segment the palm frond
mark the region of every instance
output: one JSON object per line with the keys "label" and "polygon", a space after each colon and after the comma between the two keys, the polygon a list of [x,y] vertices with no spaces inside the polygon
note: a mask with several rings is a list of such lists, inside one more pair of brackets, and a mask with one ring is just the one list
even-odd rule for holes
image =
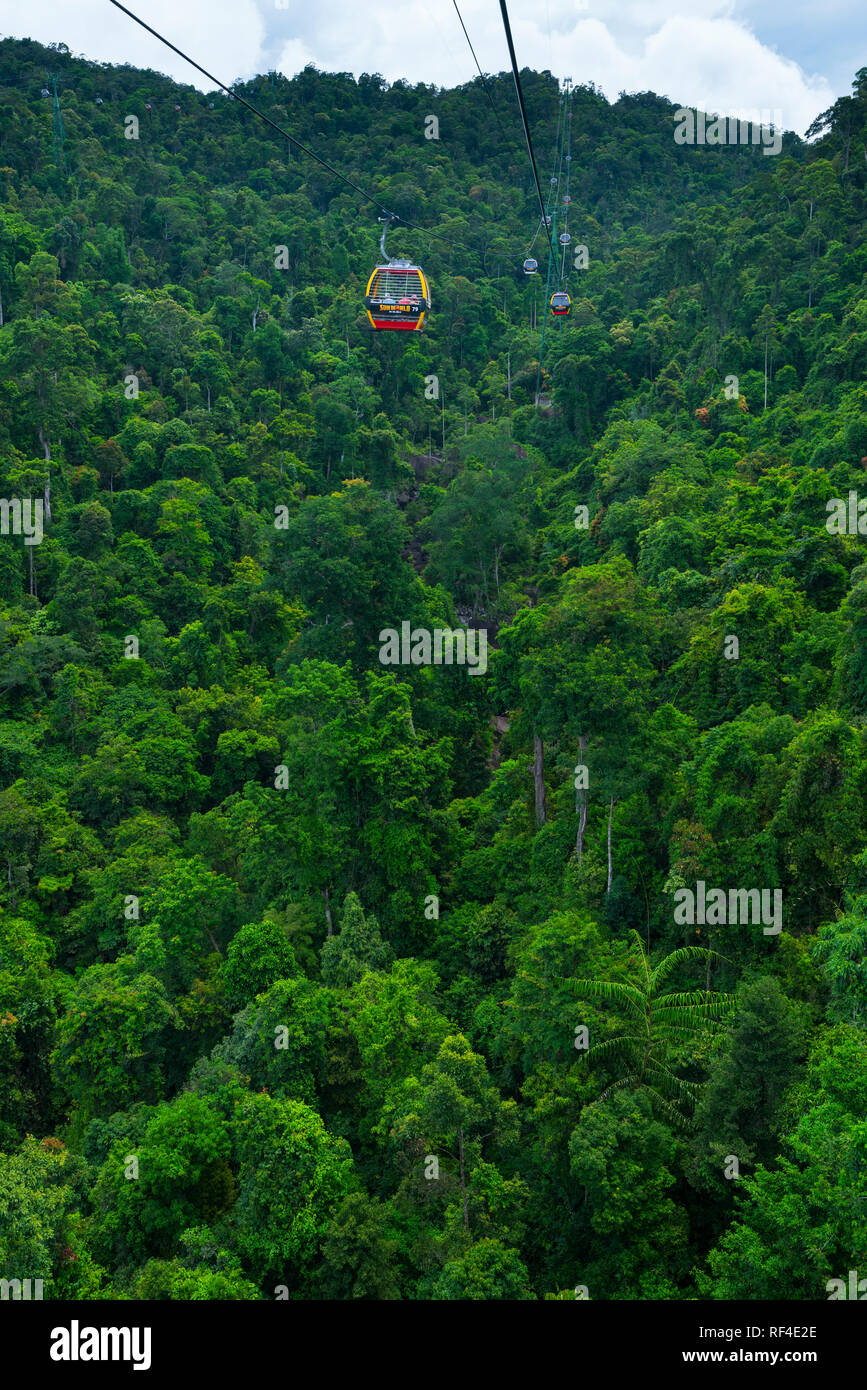
{"label": "palm frond", "polygon": [[654,969],[651,978],[655,988],[664,981],[676,966],[694,960],[714,960],[724,963],[730,963],[727,958],[709,948],[697,946],[684,946],[669,953]]}
{"label": "palm frond", "polygon": [[670,1087],[680,1095],[689,1099],[692,1103],[698,1098],[701,1088],[697,1083],[688,1081],[678,1076],[663,1064],[650,1060],[645,1069],[645,1074],[658,1075],[666,1086]]}
{"label": "palm frond", "polygon": [[623,1050],[626,1047],[632,1047],[642,1051],[646,1043],[644,1039],[631,1037],[627,1035],[621,1035],[606,1040],[589,1048],[585,1054],[588,1059],[595,1060]]}
{"label": "palm frond", "polygon": [[646,999],[634,986],[620,982],[589,979],[573,980],[565,982],[572,991],[582,996],[588,995],[595,996],[617,1003],[634,1012],[642,1014],[646,1011]]}
{"label": "palm frond", "polygon": [[658,997],[653,1003],[654,1011],[659,1012],[667,1009],[692,1008],[699,1008],[703,1010],[711,1010],[724,1011],[730,1008],[733,1001],[731,996],[717,994],[705,991],[670,993]]}
{"label": "palm frond", "polygon": [[614,1091],[632,1085],[641,1085],[640,1081],[638,1077],[634,1075],[628,1075],[609,1084],[603,1091],[597,1099],[597,1103],[601,1102]]}
{"label": "palm frond", "polygon": [[652,1100],[662,1108],[671,1122],[681,1130],[688,1131],[694,1127],[694,1121],[678,1109],[676,1105],[665,1098],[652,1087],[647,1086],[646,1089]]}

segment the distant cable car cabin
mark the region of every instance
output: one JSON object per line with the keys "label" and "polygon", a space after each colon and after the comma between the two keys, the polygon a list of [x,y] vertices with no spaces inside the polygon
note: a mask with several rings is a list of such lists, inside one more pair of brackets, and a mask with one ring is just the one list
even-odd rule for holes
{"label": "distant cable car cabin", "polygon": [[535,258],[529,257],[523,261],[523,270],[525,274],[530,275],[536,274],[538,270],[538,262]]}
{"label": "distant cable car cabin", "polygon": [[429,285],[421,268],[404,259],[392,259],[386,264],[377,265],[371,274],[365,294],[365,305],[371,325],[378,330],[420,330],[431,302]]}
{"label": "distant cable car cabin", "polygon": [[43,88],[41,91],[41,96],[44,98],[48,98],[51,94],[48,88]]}
{"label": "distant cable car cabin", "polygon": [[553,294],[550,300],[550,309],[553,316],[567,316],[571,310],[571,300],[569,294],[563,291],[558,291]]}

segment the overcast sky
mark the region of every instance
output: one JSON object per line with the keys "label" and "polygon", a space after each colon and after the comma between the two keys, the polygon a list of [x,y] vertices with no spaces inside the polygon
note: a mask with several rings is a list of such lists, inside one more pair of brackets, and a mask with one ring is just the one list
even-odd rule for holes
{"label": "overcast sky", "polygon": [[[867,0],[672,0],[511,0],[509,9],[519,64],[571,76],[576,83],[594,81],[611,100],[621,91],[655,90],[680,104],[722,111],[780,110],[783,127],[803,133],[814,116],[850,89],[855,70],[867,64]],[[450,86],[470,79],[476,71],[451,0],[218,0],[128,0],[128,6],[227,83],[275,68],[291,76],[310,62],[327,71],[379,72],[390,82],[400,77]],[[0,0],[0,34],[66,43],[73,52],[99,61],[130,62],[206,88],[208,82],[104,0]],[[483,70],[498,73],[509,66],[497,0],[457,0]]]}

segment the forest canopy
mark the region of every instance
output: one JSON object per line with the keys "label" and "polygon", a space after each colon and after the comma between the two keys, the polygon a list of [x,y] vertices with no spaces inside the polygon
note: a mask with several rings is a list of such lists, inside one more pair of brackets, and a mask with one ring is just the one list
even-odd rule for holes
{"label": "forest canopy", "polygon": [[[266,74],[235,89],[376,197],[367,202],[221,92],[205,94],[134,66],[99,65],[29,41],[0,42],[0,1279],[42,1278],[46,1298],[499,1300],[825,1298],[828,1281],[867,1267],[864,1149],[867,1106],[867,480],[867,68],[803,139],[787,131],[779,151],[677,144],[674,103],[645,91],[610,101],[590,85],[565,95],[550,72],[521,73],[538,158],[548,179],[567,103],[571,112],[570,255],[522,272],[540,215],[508,73],[452,90],[339,73]],[[433,304],[420,333],[374,333],[363,304],[387,207],[388,249],[425,267]],[[382,631],[403,631],[484,637],[486,662],[381,660]],[[562,282],[573,310],[554,321],[544,299]]]}

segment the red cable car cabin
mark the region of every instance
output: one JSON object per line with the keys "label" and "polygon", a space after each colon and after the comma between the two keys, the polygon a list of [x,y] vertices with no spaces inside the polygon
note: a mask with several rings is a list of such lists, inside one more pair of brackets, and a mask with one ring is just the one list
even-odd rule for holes
{"label": "red cable car cabin", "polygon": [[422,269],[406,260],[396,259],[385,265],[375,266],[369,280],[364,301],[371,325],[376,329],[405,330],[417,330],[421,328],[427,311],[430,307],[430,290]]}

